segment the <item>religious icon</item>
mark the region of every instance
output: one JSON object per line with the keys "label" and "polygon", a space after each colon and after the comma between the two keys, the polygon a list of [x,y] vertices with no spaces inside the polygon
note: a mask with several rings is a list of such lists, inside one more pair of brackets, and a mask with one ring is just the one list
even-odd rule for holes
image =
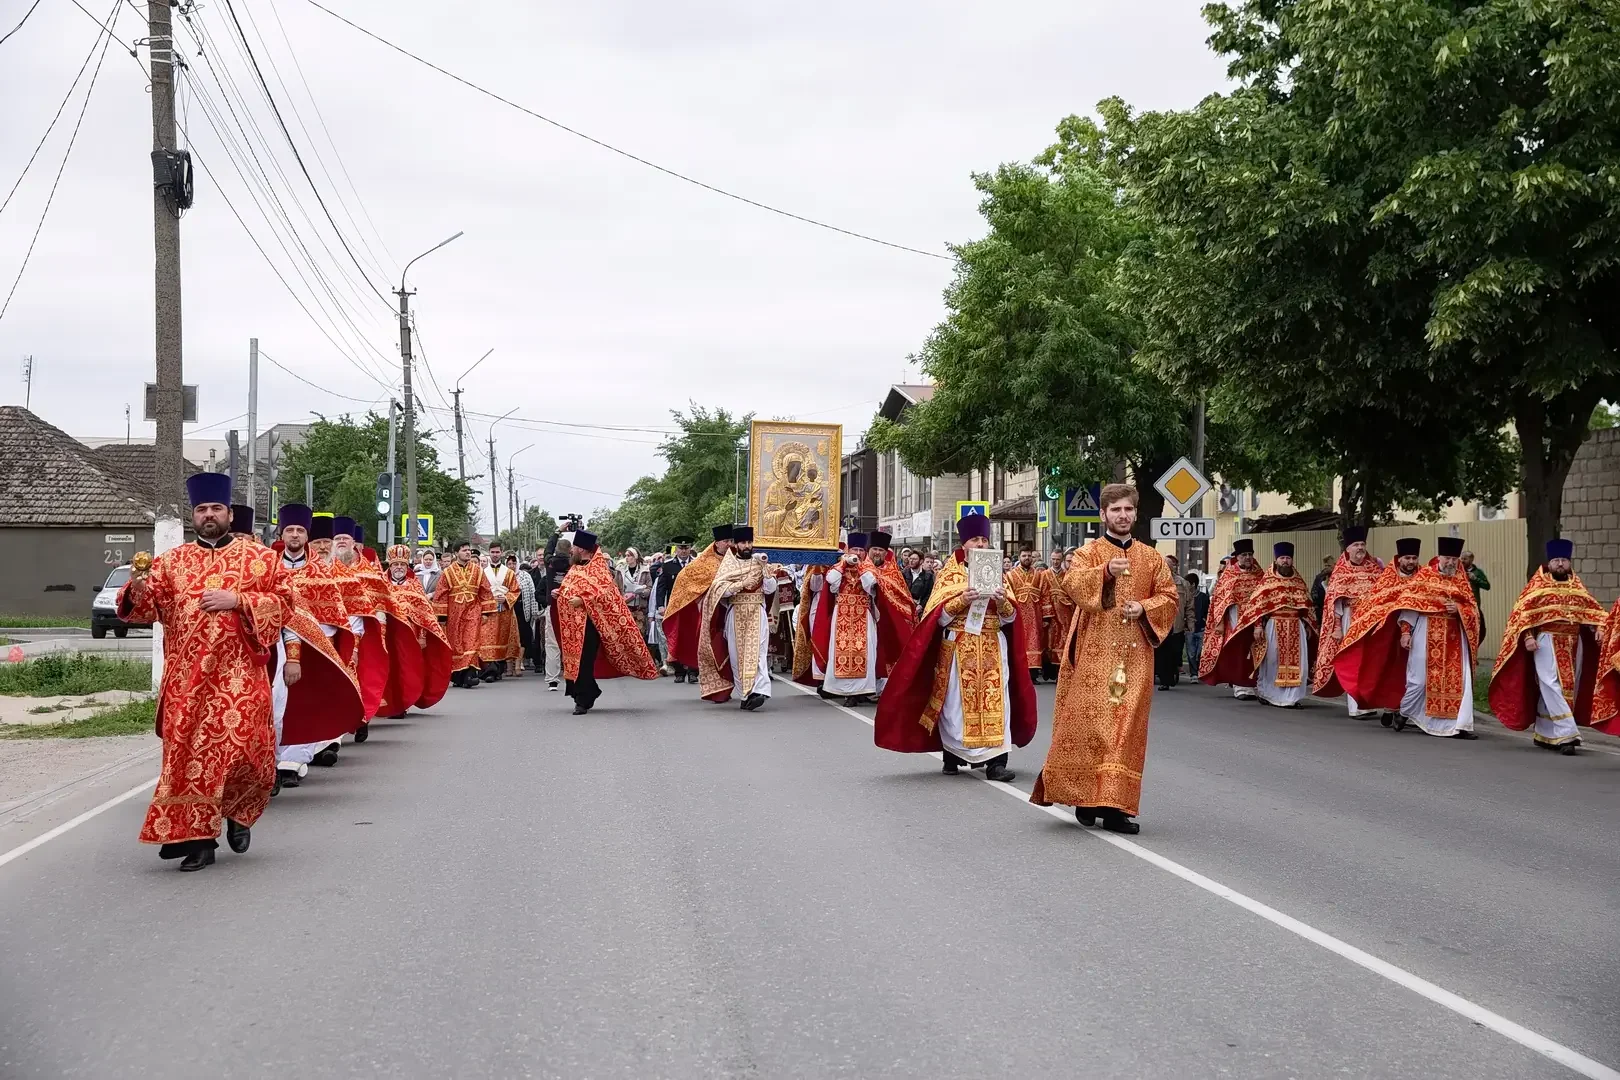
{"label": "religious icon", "polygon": [[755,421],[751,435],[749,515],[756,531],[756,544],[766,547],[825,552],[836,549],[839,514],[839,487],[831,481],[840,465],[838,447],[841,434],[840,426]]}
{"label": "religious icon", "polygon": [[1003,555],[993,548],[979,548],[966,551],[969,587],[983,595],[988,595],[1003,586]]}

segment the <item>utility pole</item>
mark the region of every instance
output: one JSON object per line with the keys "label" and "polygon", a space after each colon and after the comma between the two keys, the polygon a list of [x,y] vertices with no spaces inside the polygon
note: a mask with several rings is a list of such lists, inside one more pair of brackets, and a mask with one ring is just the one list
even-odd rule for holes
{"label": "utility pole", "polygon": [[[156,432],[154,453],[156,505],[155,509],[154,548],[160,553],[182,543],[183,426],[184,406],[182,351],[182,306],[179,213],[190,192],[177,189],[174,63],[171,0],[148,0],[148,36],[150,56],[154,233]],[[162,654],[154,645],[154,657]]]}
{"label": "utility pole", "polygon": [[23,380],[25,384],[25,409],[31,409],[31,389],[34,359],[31,355],[23,358]]}
{"label": "utility pole", "polygon": [[517,502],[515,490],[515,470],[509,465],[508,472],[509,516],[510,526],[514,531],[518,528],[519,520],[517,509]]}
{"label": "utility pole", "polygon": [[[392,511],[392,490],[397,487],[397,483],[393,483],[392,479],[396,465],[395,412],[399,405],[397,401],[390,399],[390,404],[387,445],[387,470],[391,476],[390,507]],[[379,523],[379,535],[383,540],[385,553],[393,542],[392,512],[387,519]],[[414,547],[415,534],[412,533],[403,538],[406,543]]]}
{"label": "utility pole", "polygon": [[305,473],[305,505],[311,506],[312,510],[314,505],[313,488],[314,475],[310,473]]}
{"label": "utility pole", "polygon": [[406,276],[415,262],[458,238],[463,234],[459,232],[408,262],[402,272],[400,288],[395,292],[399,299],[400,339],[403,380],[403,401],[408,517],[406,524],[407,539],[413,544],[417,534],[418,502],[414,404],[412,389],[412,366],[411,333],[409,321],[409,296],[415,294],[406,288]]}
{"label": "utility pole", "polygon": [[492,540],[499,535],[498,514],[498,489],[499,471],[494,446],[493,434],[491,433],[488,442],[491,488]]}
{"label": "utility pole", "polygon": [[453,391],[454,405],[454,422],[458,453],[458,477],[464,484],[466,479],[463,437],[463,421],[461,409],[461,399],[462,389],[458,387]]}
{"label": "utility pole", "polygon": [[249,383],[247,429],[248,444],[247,461],[247,477],[245,487],[245,504],[257,510],[256,491],[256,477],[257,455],[256,443],[257,431],[257,392],[259,351],[257,338],[250,338],[249,361]]}

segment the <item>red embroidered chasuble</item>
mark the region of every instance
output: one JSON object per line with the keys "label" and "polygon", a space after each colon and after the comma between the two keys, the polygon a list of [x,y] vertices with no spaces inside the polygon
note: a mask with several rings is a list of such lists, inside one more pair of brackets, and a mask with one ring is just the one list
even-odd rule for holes
{"label": "red embroidered chasuble", "polygon": [[[1573,718],[1579,726],[1594,726],[1594,697],[1602,667],[1596,633],[1610,618],[1573,572],[1567,581],[1559,582],[1542,567],[1526,584],[1515,604],[1507,623],[1487,693],[1492,713],[1508,728],[1524,731],[1535,723],[1540,692],[1533,656],[1524,649],[1524,635],[1547,631],[1551,637],[1560,685],[1574,712]],[[1576,653],[1583,646],[1586,659],[1577,679]]]}
{"label": "red embroidered chasuble", "polygon": [[[630,612],[612,567],[603,553],[598,549],[587,563],[573,565],[554,600],[565,678],[569,683],[578,679],[587,620],[595,626],[600,642],[594,667],[597,680],[626,676],[644,680],[657,679],[657,671],[641,631]],[[571,602],[575,598],[583,602],[576,608]]]}
{"label": "red embroidered chasuble", "polygon": [[482,617],[486,607],[493,609],[494,603],[492,591],[480,565],[473,560],[466,563],[453,562],[443,568],[437,582],[434,599],[436,604],[443,604],[446,617],[445,632],[452,654],[452,671],[480,667],[479,650]]}

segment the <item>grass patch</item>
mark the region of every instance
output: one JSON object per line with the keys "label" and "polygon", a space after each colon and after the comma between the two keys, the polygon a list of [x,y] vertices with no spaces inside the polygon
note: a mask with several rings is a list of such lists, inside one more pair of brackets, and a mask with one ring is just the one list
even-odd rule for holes
{"label": "grass patch", "polygon": [[28,628],[69,627],[90,628],[90,621],[89,617],[68,616],[52,616],[0,614],[0,628]]}
{"label": "grass patch", "polygon": [[0,740],[74,739],[151,733],[155,728],[156,700],[142,700],[111,708],[87,718],[62,724],[22,725],[0,725]]}
{"label": "grass patch", "polygon": [[151,688],[152,671],[150,661],[83,653],[55,653],[16,663],[0,664],[0,696],[31,696],[84,695],[113,690],[145,691]]}

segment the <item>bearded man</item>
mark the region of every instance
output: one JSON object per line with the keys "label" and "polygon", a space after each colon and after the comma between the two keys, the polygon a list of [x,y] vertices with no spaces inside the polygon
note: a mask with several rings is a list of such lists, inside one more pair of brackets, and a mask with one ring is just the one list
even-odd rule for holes
{"label": "bearded man", "polygon": [[294,503],[279,508],[278,560],[292,598],[291,610],[272,659],[272,717],[276,740],[276,779],[273,794],[285,787],[297,787],[318,755],[333,763],[343,736],[357,730],[364,719],[360,688],[343,655],[352,652],[354,644],[341,594],[326,564],[310,555],[313,536],[329,545],[332,518],[315,519],[309,506]]}
{"label": "bearded man", "polygon": [[675,682],[700,682],[699,649],[707,616],[702,610],[703,602],[732,540],[732,525],[726,524],[713,527],[712,543],[680,569],[670,590],[668,601],[660,613]]}
{"label": "bearded man", "polygon": [[[1216,666],[1222,655],[1226,644],[1238,627],[1243,607],[1263,580],[1264,574],[1254,556],[1254,541],[1250,538],[1241,538],[1234,542],[1232,556],[1217,580],[1211,597],[1206,624],[1206,634],[1201,653],[1199,679],[1209,685],[1217,685],[1238,673],[1238,669],[1225,671],[1227,678],[1217,677]],[[1257,694],[1252,677],[1247,680],[1232,683],[1234,697],[1241,699],[1255,698]]]}
{"label": "bearded man", "polygon": [[160,845],[160,859],[180,859],[180,871],[198,871],[213,863],[222,821],[229,846],[238,854],[248,851],[251,827],[265,809],[274,785],[275,767],[268,660],[284,624],[292,599],[271,554],[261,545],[239,541],[230,532],[230,477],[223,473],[199,473],[186,480],[196,540],[164,553],[136,571],[118,594],[117,609],[126,621],[163,624],[165,636],[156,726],[163,745],[160,775],[140,834],[141,842]]}
{"label": "bearded man", "polygon": [[455,556],[452,562],[441,568],[434,596],[435,607],[444,611],[446,636],[452,652],[452,684],[462,688],[475,688],[480,685],[480,668],[479,649],[483,615],[486,608],[493,609],[494,599],[490,585],[481,567],[475,560],[475,550],[469,542],[463,541],[455,545]]}
{"label": "bearded man", "polygon": [[1028,745],[1036,732],[1037,716],[1035,692],[1022,661],[1017,626],[1018,612],[1001,587],[985,595],[968,586],[967,552],[989,547],[990,520],[982,515],[968,515],[956,523],[960,545],[938,572],[920,623],[905,646],[877,708],[873,737],[878,747],[901,753],[941,753],[944,775],[956,775],[962,767],[984,768],[986,780],[1009,782],[1016,776],[1007,766],[1011,747]]}
{"label": "bearded man", "polygon": [[481,678],[484,682],[498,681],[507,675],[515,673],[515,664],[521,650],[516,611],[521,592],[515,569],[507,566],[500,544],[492,544],[490,548],[489,565],[483,569],[495,602],[494,610],[482,621],[479,654],[482,665]]}
{"label": "bearded man", "polygon": [[[1330,699],[1344,693],[1335,673],[1335,660],[1352,620],[1355,606],[1379,584],[1385,572],[1384,564],[1368,552],[1366,527],[1353,526],[1345,528],[1343,550],[1326,583],[1319,647],[1311,688],[1314,695]],[[1354,697],[1345,694],[1350,717],[1366,720],[1371,719],[1378,711],[1363,708]]]}
{"label": "bearded man", "polygon": [[356,522],[344,515],[332,517],[330,571],[342,597],[355,643],[354,652],[348,658],[360,686],[365,720],[354,733],[354,742],[365,742],[369,733],[368,725],[382,704],[390,672],[384,622],[387,614],[379,605],[383,586],[376,573],[361,556],[355,541]]}
{"label": "bearded man", "polygon": [[1043,576],[1035,570],[1035,550],[1027,545],[1021,550],[1017,564],[1007,573],[1005,579],[1009,598],[1018,610],[1020,631],[1023,636],[1021,652],[1033,682],[1039,682],[1044,664],[1046,625],[1054,616],[1049,588],[1050,575]]}
{"label": "bearded man", "polygon": [[870,533],[868,559],[877,577],[878,587],[875,597],[879,611],[877,662],[877,687],[880,695],[884,690],[893,667],[898,660],[916,625],[916,610],[907,581],[892,550],[892,534],[881,531]]}
{"label": "bearded man", "polygon": [[1237,624],[1225,638],[1210,680],[1254,688],[1258,699],[1277,707],[1298,708],[1308,682],[1317,628],[1308,585],[1294,567],[1294,544],[1280,541],[1274,545],[1274,562],[1240,609]]}
{"label": "bearded man", "polygon": [[402,718],[410,707],[426,709],[440,701],[448,688],[452,661],[450,647],[431,604],[412,570],[410,549],[401,543],[388,548],[388,571],[386,581],[389,590],[388,627],[390,654],[393,661],[385,698],[395,710],[389,718]]}
{"label": "bearded man", "polygon": [[588,714],[600,695],[599,680],[626,676],[651,681],[659,676],[640,630],[628,608],[613,567],[599,550],[596,536],[580,529],[571,540],[570,557],[573,564],[553,604],[562,646],[566,693],[575,700],[574,716]]}
{"label": "bearded man", "polygon": [[753,554],[754,530],[749,526],[733,526],[731,544],[705,598],[703,610],[707,613],[707,632],[699,647],[700,670],[706,674],[701,688],[703,698],[719,704],[730,700],[734,689],[740,690],[742,711],[757,711],[771,695],[771,680],[767,662],[770,627],[765,611],[769,598],[777,592],[778,580]]}
{"label": "bearded man", "polygon": [[1477,738],[1473,731],[1473,664],[1478,651],[1479,617],[1471,585],[1458,563],[1463,543],[1461,537],[1441,537],[1437,542],[1439,553],[1434,566],[1419,567],[1420,541],[1412,537],[1397,541],[1396,573],[1370,592],[1358,606],[1335,663],[1339,683],[1363,706],[1384,711],[1383,723],[1400,731],[1409,720],[1430,735],[1468,740]]}
{"label": "bearded man", "polygon": [[1503,725],[1516,731],[1534,727],[1534,743],[1540,747],[1574,757],[1580,744],[1579,726],[1593,726],[1594,698],[1602,655],[1600,643],[1607,615],[1572,569],[1573,542],[1563,538],[1547,542],[1544,562],[1523,589],[1512,610],[1487,691],[1492,712]]}
{"label": "bearded man", "polygon": [[[795,613],[792,677],[795,683],[816,687],[819,691],[823,686],[828,660],[829,636],[824,633],[818,638],[815,632],[818,626],[824,628],[828,625],[821,608],[831,600],[825,590],[825,580],[829,567],[825,565],[809,565],[806,570]],[[839,548],[841,557],[846,545],[841,542]]]}

